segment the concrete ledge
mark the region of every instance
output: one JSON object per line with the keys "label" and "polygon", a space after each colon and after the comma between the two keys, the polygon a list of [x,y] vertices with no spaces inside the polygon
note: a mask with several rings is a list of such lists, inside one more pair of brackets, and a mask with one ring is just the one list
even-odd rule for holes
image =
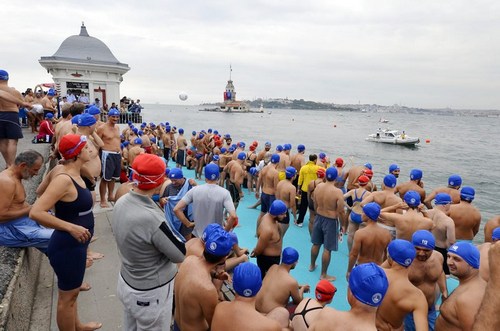
{"label": "concrete ledge", "polygon": [[10,282],[1,304],[0,313],[0,330],[16,330],[20,331],[29,330],[32,307],[34,300],[38,279],[40,265],[42,260],[43,254],[35,248],[29,248],[20,250],[13,276]]}

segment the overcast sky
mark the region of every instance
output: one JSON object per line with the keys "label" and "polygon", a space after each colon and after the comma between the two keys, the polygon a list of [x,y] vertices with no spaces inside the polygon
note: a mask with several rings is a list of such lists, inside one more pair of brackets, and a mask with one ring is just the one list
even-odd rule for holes
{"label": "overcast sky", "polygon": [[394,104],[431,108],[450,107],[455,108],[500,109],[500,3],[496,1],[438,1],[432,0],[337,1],[259,0],[247,1],[185,0],[55,1],[2,1],[1,9],[3,30],[1,36],[0,67],[10,72],[10,85],[20,90],[52,80],[38,61],[41,56],[52,56],[67,37],[79,34],[81,22],[85,22],[89,35],[98,38],[108,46],[119,61],[132,67],[121,85],[121,95],[141,99],[143,103],[181,103],[178,96],[183,90],[189,95],[188,104],[221,101],[231,63],[233,68],[232,74],[238,99],[271,98],[300,98],[321,102]]}

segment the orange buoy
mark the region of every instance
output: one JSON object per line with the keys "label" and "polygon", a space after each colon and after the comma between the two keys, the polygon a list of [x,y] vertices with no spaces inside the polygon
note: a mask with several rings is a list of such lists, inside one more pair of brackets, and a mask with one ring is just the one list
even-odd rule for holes
{"label": "orange buoy", "polygon": [[426,143],[430,143],[430,139],[426,139],[425,141]]}

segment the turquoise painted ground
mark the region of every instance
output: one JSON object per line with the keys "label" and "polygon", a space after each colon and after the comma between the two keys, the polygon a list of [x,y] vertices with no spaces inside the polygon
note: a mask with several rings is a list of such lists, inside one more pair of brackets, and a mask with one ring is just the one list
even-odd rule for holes
{"label": "turquoise painted ground", "polygon": [[[299,262],[296,268],[290,272],[296,278],[300,284],[309,284],[312,292],[305,296],[313,296],[316,283],[319,282],[321,258],[321,250],[317,260],[318,268],[313,272],[309,272],[308,269],[310,262],[310,251],[311,247],[310,238],[307,226],[308,224],[308,215],[307,215],[302,229],[291,224],[284,238],[283,248],[289,246],[293,247],[299,251]],[[239,219],[239,225],[235,230],[238,236],[240,246],[248,248],[250,251],[255,247],[257,240],[255,233],[256,221],[261,209],[249,209],[248,207],[256,202],[254,193],[249,193],[247,189],[243,189],[245,196],[240,202],[237,212]],[[347,237],[345,236],[338,252],[332,252],[332,259],[328,270],[328,274],[336,276],[337,280],[334,283],[338,289],[331,306],[340,310],[347,310],[350,308],[347,302],[347,283],[345,277],[348,261]],[[448,279],[448,288],[450,292],[456,287],[457,282],[452,279]],[[184,175],[189,178],[194,178],[194,171],[183,168]],[[174,164],[171,160],[169,166],[173,168]],[[250,261],[256,264],[256,259],[250,259]],[[202,185],[203,181],[197,181]]]}

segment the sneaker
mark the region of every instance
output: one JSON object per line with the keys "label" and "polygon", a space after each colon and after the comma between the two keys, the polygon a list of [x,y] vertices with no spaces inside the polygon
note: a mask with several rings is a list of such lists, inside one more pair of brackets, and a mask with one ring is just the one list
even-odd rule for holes
{"label": "sneaker", "polygon": [[303,226],[303,223],[297,223],[296,225],[300,228],[304,227]]}

